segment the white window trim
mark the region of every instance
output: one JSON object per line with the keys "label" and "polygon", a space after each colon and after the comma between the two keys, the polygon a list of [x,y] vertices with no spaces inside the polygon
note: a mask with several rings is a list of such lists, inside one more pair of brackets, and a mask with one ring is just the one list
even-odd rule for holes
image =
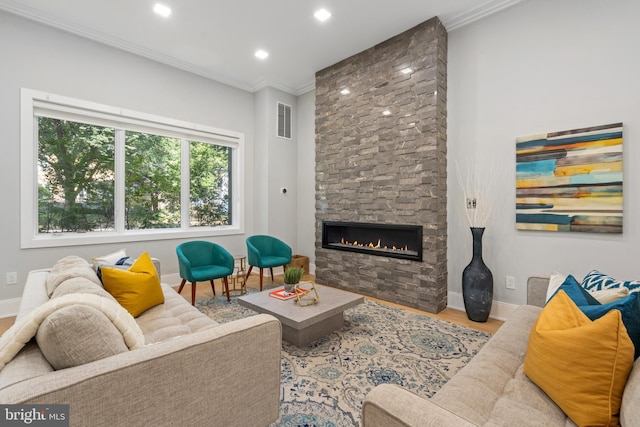
{"label": "white window trim", "polygon": [[[38,248],[171,239],[198,238],[213,236],[244,234],[244,183],[245,157],[244,134],[192,123],[114,107],[28,89],[21,88],[20,185],[21,191],[20,212],[21,248]],[[38,234],[37,165],[37,128],[36,111],[46,111],[49,115],[62,114],[64,118],[81,117],[77,119],[90,123],[92,116],[98,125],[124,126],[128,129],[181,138],[190,138],[198,141],[215,143],[233,148],[232,165],[233,198],[232,203],[232,225],[215,227],[200,227],[188,228],[188,220],[184,220],[180,229],[125,230],[117,228],[114,232]],[[186,198],[187,204],[186,209],[188,214],[189,183],[185,176],[189,172],[183,168],[181,181],[183,213]],[[116,188],[116,204],[123,203],[122,189]],[[124,164],[120,162],[121,171],[114,171],[124,177]],[[119,154],[116,149],[116,156],[124,156],[123,152]],[[116,215],[122,207],[116,206]],[[184,149],[181,159],[185,159]]]}

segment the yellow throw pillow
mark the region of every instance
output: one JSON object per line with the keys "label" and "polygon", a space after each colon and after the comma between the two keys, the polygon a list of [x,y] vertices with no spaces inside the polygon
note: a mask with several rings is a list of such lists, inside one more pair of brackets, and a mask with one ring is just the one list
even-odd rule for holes
{"label": "yellow throw pillow", "polygon": [[164,296],[160,285],[160,281],[154,265],[148,253],[145,252],[126,270],[110,267],[102,267],[102,281],[105,288],[133,317],[137,317],[146,310],[164,302]]}
{"label": "yellow throw pillow", "polygon": [[524,373],[549,396],[578,426],[619,426],[619,415],[623,391],[634,360],[634,346],[622,321],[620,310],[612,310],[595,321],[590,320],[562,290],[545,306],[531,331],[524,363]]}

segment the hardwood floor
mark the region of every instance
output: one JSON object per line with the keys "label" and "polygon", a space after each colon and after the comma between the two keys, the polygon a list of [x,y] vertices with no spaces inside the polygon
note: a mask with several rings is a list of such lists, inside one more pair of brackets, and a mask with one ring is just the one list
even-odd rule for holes
{"label": "hardwood floor", "polygon": [[[499,329],[503,322],[494,319],[490,319],[485,323],[481,323],[470,321],[464,312],[447,308],[439,313],[434,314],[388,302],[374,298],[366,297],[367,299],[399,308],[408,310],[412,312],[429,316],[493,334]],[[196,287],[196,301],[209,298],[213,295],[209,283],[199,283]],[[6,331],[13,324],[15,317],[6,318],[0,319],[0,335]],[[257,274],[252,274],[247,283],[248,288],[259,289],[259,278]],[[187,301],[191,302],[191,284],[186,284],[181,294]],[[222,295],[222,284],[220,280],[215,280],[216,295]],[[266,288],[271,284],[271,280],[268,276],[263,279],[263,284]],[[302,280],[315,281],[315,277],[311,275],[305,275]],[[275,282],[282,283],[282,275],[275,277]],[[173,288],[177,291],[180,284],[176,284]]]}

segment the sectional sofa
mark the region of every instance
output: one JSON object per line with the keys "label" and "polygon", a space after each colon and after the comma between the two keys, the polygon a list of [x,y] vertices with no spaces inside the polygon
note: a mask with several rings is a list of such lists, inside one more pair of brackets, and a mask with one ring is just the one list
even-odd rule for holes
{"label": "sectional sofa", "polygon": [[[135,317],[114,307],[114,300],[101,285],[88,261],[84,268],[62,277],[52,294],[47,284],[51,269],[31,271],[27,279],[16,324],[29,326],[23,319],[45,307],[57,306],[53,313],[41,317],[38,332],[0,371],[0,404],[69,404],[70,426],[212,425],[229,426],[267,426],[279,417],[281,349],[281,324],[273,317],[262,314],[220,325],[200,312],[165,284],[160,285],[163,302]],[[3,343],[4,350],[17,343]],[[106,312],[104,306],[118,315]],[[94,305],[86,308],[85,301]]]}
{"label": "sectional sofa", "polygon": [[[462,427],[469,426],[567,427],[576,425],[549,397],[524,374],[524,362],[530,333],[544,306],[549,281],[549,277],[530,277],[528,281],[528,304],[519,307],[467,366],[462,369],[440,390],[430,400],[420,397],[398,386],[386,384],[378,386],[367,395],[362,409],[362,427],[397,427],[401,426],[424,427]],[[640,426],[640,370],[637,366],[640,362],[635,361],[624,390],[619,420],[623,427]],[[585,355],[575,352],[575,359]],[[585,380],[591,372],[584,372]]]}

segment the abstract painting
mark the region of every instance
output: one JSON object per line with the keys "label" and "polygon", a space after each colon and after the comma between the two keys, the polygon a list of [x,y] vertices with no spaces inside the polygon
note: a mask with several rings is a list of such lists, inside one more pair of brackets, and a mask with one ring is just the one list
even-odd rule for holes
{"label": "abstract painting", "polygon": [[516,229],[527,230],[563,231],[606,233],[622,233],[623,223],[623,171],[622,166],[623,144],[623,123],[612,124],[524,137],[516,138]]}

